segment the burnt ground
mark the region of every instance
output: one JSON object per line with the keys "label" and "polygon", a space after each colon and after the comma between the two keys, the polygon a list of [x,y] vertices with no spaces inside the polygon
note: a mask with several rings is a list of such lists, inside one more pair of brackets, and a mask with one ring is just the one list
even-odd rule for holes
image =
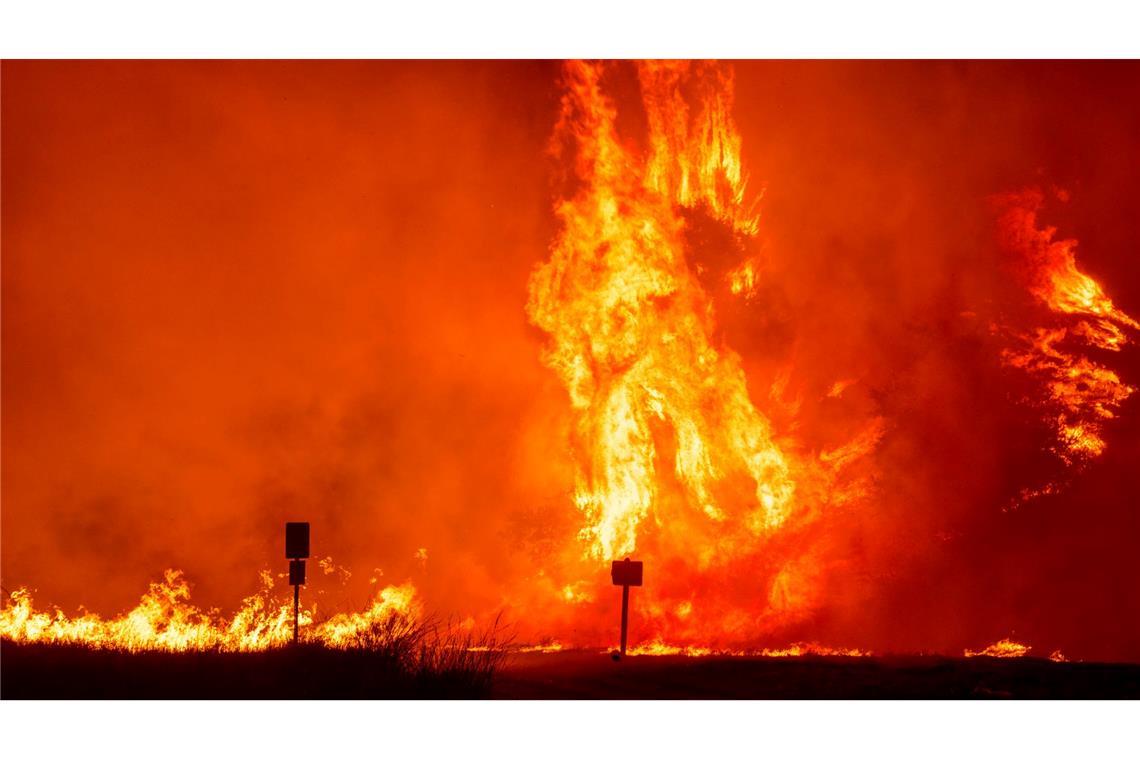
{"label": "burnt ground", "polygon": [[1140,699],[1140,665],[1089,663],[1058,663],[1032,658],[1019,659],[918,657],[876,658],[810,657],[798,658],[631,656],[614,663],[607,654],[586,652],[511,654],[490,680],[459,669],[442,672],[411,672],[381,655],[306,647],[249,654],[215,653],[110,652],[71,646],[18,645],[5,641],[0,647],[0,698],[7,699],[393,699],[441,698],[556,699],[950,699],[1005,698],[1036,699]]}
{"label": "burnt ground", "polygon": [[340,650],[308,645],[251,653],[203,652],[176,653],[152,651],[134,653],[92,649],[76,645],[22,644],[0,642],[0,699],[454,699],[483,698],[489,695],[490,675],[486,659],[475,655],[421,668],[385,651]]}
{"label": "burnt ground", "polygon": [[954,699],[1001,698],[1038,699],[1099,699],[1140,698],[1140,665],[1087,663],[1058,663],[1036,658],[951,658],[927,656],[881,658],[815,657],[783,658],[735,657],[629,656],[617,663],[604,654],[569,652],[548,654],[518,654],[510,656],[492,684],[491,697],[505,699]]}

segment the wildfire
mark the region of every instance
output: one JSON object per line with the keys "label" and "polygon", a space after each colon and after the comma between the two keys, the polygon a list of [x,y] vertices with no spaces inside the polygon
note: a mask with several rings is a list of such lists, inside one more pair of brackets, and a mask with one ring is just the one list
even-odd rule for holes
{"label": "wildfire", "polygon": [[967,649],[963,652],[966,658],[981,656],[1003,658],[1008,658],[1025,657],[1032,647],[1027,645],[1015,642],[1008,638],[1005,638],[988,646],[982,650],[976,651]]}
{"label": "wildfire", "polygon": [[[756,219],[742,205],[745,186],[739,159],[740,139],[728,114],[731,78],[713,66],[683,62],[637,65],[649,127],[648,156],[642,156],[618,137],[615,105],[602,90],[603,64],[569,63],[557,138],[574,144],[581,190],[556,208],[563,227],[548,261],[530,279],[529,317],[552,337],[544,359],[565,381],[576,417],[579,474],[575,502],[587,518],[583,534],[593,555],[606,560],[635,550],[639,528],[661,497],[661,467],[667,463],[692,506],[712,522],[728,521],[732,507],[716,497],[715,485],[734,473],[743,473],[752,481],[754,498],[742,518],[755,536],[777,529],[790,513],[795,489],[784,453],[773,441],[771,426],[750,400],[738,355],[716,341],[712,304],[685,257],[683,209],[700,208],[744,235],[755,230]],[[688,83],[706,95],[694,116],[680,91]],[[666,455],[657,428],[666,427],[674,438]]]}
{"label": "wildfire", "polygon": [[[576,483],[572,502],[582,514],[582,553],[593,562],[637,553],[659,567],[671,562],[677,587],[669,590],[664,580],[645,590],[641,610],[652,619],[652,631],[666,640],[710,643],[706,633],[739,638],[755,636],[764,624],[765,607],[778,617],[808,608],[817,596],[818,558],[802,549],[764,556],[771,542],[816,520],[828,505],[853,502],[867,493],[867,482],[847,477],[846,470],[875,447],[885,427],[878,418],[830,450],[806,453],[791,438],[778,436],[771,414],[756,399],[785,411],[786,372],[770,378],[746,378],[741,356],[728,345],[718,323],[718,302],[753,303],[764,271],[760,257],[749,250],[760,228],[740,155],[742,141],[732,117],[733,79],[731,69],[707,62],[636,62],[639,104],[610,93],[617,64],[568,62],[560,114],[551,147],[574,173],[570,190],[554,207],[561,226],[547,261],[534,271],[529,284],[528,317],[549,336],[542,359],[560,377],[569,395]],[[626,135],[619,128],[619,112],[627,107],[644,112],[645,134]],[[693,598],[691,580],[716,584],[722,595]],[[658,642],[634,651],[667,651],[673,644]],[[734,572],[755,576],[743,593]],[[698,238],[715,241],[698,251]]]}
{"label": "wildfire", "polygon": [[[821,635],[798,629],[782,638],[765,635],[823,605],[829,578],[845,573],[841,594],[863,580],[897,573],[859,564],[899,541],[892,530],[865,537],[852,527],[903,514],[900,508],[874,511],[875,451],[890,426],[875,410],[912,408],[864,400],[901,392],[920,401],[928,396],[883,383],[877,367],[830,366],[799,388],[790,353],[756,358],[732,330],[739,315],[763,304],[774,271],[759,222],[760,192],[750,185],[742,157],[743,140],[733,117],[733,69],[708,62],[647,61],[632,63],[568,62],[551,149],[569,175],[554,207],[559,228],[546,259],[531,273],[526,293],[526,318],[544,334],[543,363],[555,374],[568,395],[573,485],[563,504],[576,523],[539,558],[522,583],[504,582],[502,609],[522,610],[528,625],[546,626],[516,652],[547,652],[600,646],[615,626],[606,563],[630,555],[646,560],[646,585],[635,592],[633,655],[870,656],[872,652],[801,641],[780,649],[756,648],[758,643]],[[1067,468],[1078,468],[1106,451],[1104,428],[1136,390],[1101,360],[1129,345],[1140,323],[1115,305],[1098,282],[1077,267],[1075,240],[1055,240],[1056,229],[1038,225],[1045,195],[1035,190],[995,198],[1003,248],[1018,277],[1015,300],[1030,301],[1035,317],[993,326],[1002,341],[1000,363],[1034,385],[1027,397],[1052,434],[1052,451]],[[272,595],[273,575],[230,616],[195,606],[184,574],[168,569],[130,611],[114,617],[36,609],[26,588],[12,592],[0,614],[0,637],[8,640],[76,643],[118,649],[259,651],[292,641],[293,604]],[[388,585],[376,567],[367,577],[375,592],[366,610],[318,617],[315,605],[301,612],[302,639],[334,647],[348,646],[359,633],[393,616],[421,618],[422,604],[413,584]],[[1031,647],[1005,639],[964,656],[1022,657]],[[353,573],[327,558],[315,560],[322,574],[346,586]],[[1060,492],[1058,483],[1037,481],[1020,490],[1019,501]],[[922,500],[922,478],[902,479],[902,497]],[[906,461],[905,444],[883,459],[884,470]],[[450,562],[446,542],[431,550],[432,564]],[[420,570],[429,568],[426,545],[410,556]],[[827,344],[804,353],[830,356]]]}
{"label": "wildfire", "polygon": [[[201,610],[190,602],[190,585],[179,570],[166,570],[163,580],[152,583],[135,608],[110,620],[88,612],[71,618],[57,608],[49,612],[37,611],[27,590],[19,589],[11,593],[7,605],[0,612],[0,638],[20,642],[74,643],[102,649],[188,651],[192,650],[257,651],[289,643],[292,639],[292,602],[276,601],[270,597],[271,578],[261,592],[245,599],[240,609],[228,619],[212,611]],[[337,614],[322,622],[314,623],[314,609],[302,610],[300,620],[303,640],[332,647],[344,647],[351,643],[353,636],[394,616],[416,619],[422,612],[414,585],[406,584],[381,588],[365,612]]]}
{"label": "wildfire", "polygon": [[872,656],[873,652],[854,648],[834,648],[821,645],[817,643],[806,643],[800,642],[781,649],[764,649],[759,652],[760,657],[791,657],[814,656],[843,657],[863,657]]}
{"label": "wildfire", "polygon": [[[1104,422],[1114,418],[1121,404],[1136,390],[1123,382],[1115,372],[1081,352],[1090,348],[1117,352],[1130,342],[1129,332],[1140,328],[1140,323],[1116,307],[1097,282],[1076,267],[1076,240],[1054,240],[1055,228],[1038,226],[1037,216],[1045,198],[1039,190],[1029,191],[1001,196],[995,200],[1002,213],[999,221],[1003,246],[1013,259],[1019,276],[1037,303],[1047,308],[1057,324],[1025,330],[1011,330],[1015,345],[1002,351],[1002,362],[1035,378],[1043,388],[1040,398],[1029,400],[1042,408],[1055,437],[1054,453],[1068,466],[1079,465],[1103,454],[1106,445],[1102,433]],[[1050,492],[1051,485],[1025,493]]]}
{"label": "wildfire", "polygon": [[553,641],[548,643],[544,643],[524,645],[519,646],[515,651],[522,653],[555,653],[563,651],[567,648],[560,641]]}
{"label": "wildfire", "polygon": [[680,656],[699,657],[713,655],[722,656],[779,658],[798,657],[861,657],[872,656],[872,652],[855,648],[834,648],[814,642],[798,642],[779,649],[766,648],[760,649],[731,649],[721,650],[708,647],[669,645],[659,639],[638,645],[627,652],[632,655],[665,656]]}
{"label": "wildfire", "polygon": [[714,653],[712,648],[669,645],[659,640],[647,641],[627,650],[627,654],[643,656],[690,656],[694,657],[707,656]]}

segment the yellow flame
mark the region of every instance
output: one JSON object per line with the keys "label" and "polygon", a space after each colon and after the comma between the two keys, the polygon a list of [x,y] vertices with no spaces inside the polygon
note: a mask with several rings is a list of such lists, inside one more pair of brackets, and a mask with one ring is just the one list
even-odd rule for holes
{"label": "yellow flame", "polygon": [[870,650],[863,650],[856,648],[835,648],[826,646],[813,642],[800,642],[781,649],[764,649],[759,652],[760,657],[792,657],[815,656],[855,657],[873,656]]}
{"label": "yellow flame", "polygon": [[[69,617],[57,608],[49,612],[36,610],[27,589],[18,589],[10,594],[7,605],[0,611],[0,638],[21,642],[71,643],[106,649],[186,651],[190,650],[257,651],[292,642],[293,603],[270,600],[267,590],[244,600],[240,609],[230,618],[199,609],[190,602],[190,585],[179,570],[167,570],[162,581],[152,583],[135,608],[117,617],[106,619],[91,613]],[[365,612],[338,614],[323,622],[313,623],[313,610],[302,610],[299,618],[302,640],[334,647],[345,647],[355,634],[394,615],[415,618],[422,613],[413,584],[381,588]]]}
{"label": "yellow flame", "polygon": [[[716,340],[712,304],[683,255],[684,208],[699,208],[743,235],[755,233],[756,219],[744,205],[745,184],[739,156],[740,140],[730,116],[732,75],[715,65],[685,62],[644,62],[637,64],[648,128],[648,154],[646,158],[618,138],[615,104],[602,88],[604,64],[575,62],[565,65],[566,91],[555,141],[574,144],[578,192],[556,205],[562,228],[547,262],[534,272],[529,285],[528,316],[551,337],[543,359],[565,382],[575,417],[577,480],[575,503],[586,519],[582,534],[589,555],[608,560],[634,551],[639,528],[658,500],[662,477],[671,472],[684,491],[687,504],[711,522],[725,521],[728,510],[714,495],[715,485],[736,473],[751,479],[753,501],[742,521],[757,536],[781,526],[790,513],[795,489],[784,452],[774,443],[770,422],[751,402],[738,355]],[[660,430],[670,431],[671,462],[663,469]],[[697,107],[691,109],[686,91],[696,92]]]}
{"label": "yellow flame", "polygon": [[707,647],[671,645],[657,639],[636,646],[627,650],[628,654],[646,656],[684,656],[697,657],[713,655],[735,657],[758,657],[783,658],[813,656],[848,657],[861,657],[872,656],[872,652],[855,648],[838,648],[827,646],[814,642],[798,642],[782,648],[744,649],[715,649]]}
{"label": "yellow flame", "polygon": [[554,653],[563,651],[566,647],[560,642],[554,641],[549,643],[532,644],[519,646],[515,651],[522,653]]}
{"label": "yellow flame", "polygon": [[967,649],[963,652],[966,658],[981,656],[1003,658],[1008,658],[1025,657],[1032,647],[1013,641],[1009,638],[1005,638],[992,644],[981,650],[976,651]]}

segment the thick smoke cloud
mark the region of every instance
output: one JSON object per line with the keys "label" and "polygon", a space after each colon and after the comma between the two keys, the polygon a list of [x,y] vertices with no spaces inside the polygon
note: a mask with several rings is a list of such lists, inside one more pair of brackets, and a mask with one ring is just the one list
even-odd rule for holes
{"label": "thick smoke cloud", "polygon": [[[354,574],[318,576],[312,592],[331,608],[359,607],[373,584],[412,579],[433,608],[461,616],[486,613],[544,583],[543,562],[580,528],[572,503],[565,391],[539,360],[540,337],[524,315],[527,279],[553,239],[557,168],[546,151],[558,104],[558,66],[546,63],[16,63],[3,70],[3,584],[37,588],[37,600],[113,613],[130,606],[165,566],[185,569],[200,605],[230,607],[256,586],[260,568],[281,569],[280,522],[311,519],[316,550]],[[720,303],[725,340],[743,355],[757,402],[789,365],[788,394],[803,397],[797,414],[773,419],[820,449],[872,415],[888,422],[874,460],[879,497],[825,539],[843,567],[826,578],[825,604],[785,637],[883,649],[961,649],[1008,636],[1084,658],[1140,658],[1133,546],[1140,532],[1132,502],[1140,435],[1134,397],[1106,429],[1107,451],[1060,494],[1005,510],[1017,489],[1048,474],[1042,434],[997,361],[989,323],[1016,308],[986,198],[1030,185],[1065,188],[1072,198],[1042,211],[1042,219],[1079,241],[1078,261],[1127,313],[1140,314],[1135,179],[1140,173],[1140,67],[1134,64],[898,63],[736,63],[736,115],[754,188],[761,186],[761,291],[749,307]],[[1136,351],[1110,358],[1125,381],[1140,382]],[[573,641],[576,622],[568,617],[550,635]],[[641,128],[635,111],[621,117],[631,135]],[[827,396],[835,381],[854,381],[836,396]]]}
{"label": "thick smoke cloud", "polygon": [[[771,330],[758,330],[757,355],[793,352],[796,370],[819,396],[840,371],[860,378],[840,400],[881,412],[891,425],[877,457],[881,498],[854,521],[851,576],[829,594],[834,604],[813,624],[879,647],[952,649],[967,638],[988,640],[1013,632],[1043,648],[1052,644],[1100,656],[1137,656],[1118,626],[1135,627],[1140,596],[1118,583],[1126,543],[1137,535],[1123,465],[1136,447],[1129,406],[1108,432],[1109,450],[1062,495],[1003,512],[1016,490],[1053,474],[1057,463],[1039,455],[1049,443],[1031,411],[1016,406],[1018,379],[998,367],[992,322],[1017,318],[1021,295],[995,244],[989,195],[1030,185],[1069,189],[1073,199],[1043,211],[1043,221],[1080,240],[1079,261],[1128,311],[1140,304],[1135,265],[1127,254],[1137,243],[1131,208],[1124,197],[1140,155],[1134,136],[1138,113],[1117,98],[1140,87],[1135,66],[931,63],[835,65],[804,63],[739,68],[737,110],[748,165],[769,183],[764,205],[776,306],[764,321],[787,326],[788,346],[770,346]],[[1137,379],[1137,356],[1129,353],[1106,358],[1128,381]],[[814,415],[841,419],[842,408],[823,400]]]}

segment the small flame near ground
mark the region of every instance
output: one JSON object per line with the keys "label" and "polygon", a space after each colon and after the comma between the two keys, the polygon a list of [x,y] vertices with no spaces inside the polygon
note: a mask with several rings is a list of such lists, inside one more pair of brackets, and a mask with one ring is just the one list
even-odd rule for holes
{"label": "small flame near ground", "polygon": [[981,656],[1003,658],[1016,658],[1026,656],[1032,647],[1012,640],[1008,638],[1005,638],[988,646],[981,650],[976,651],[968,649],[964,651],[964,656],[968,658]]}
{"label": "small flame near ground", "polygon": [[740,649],[723,650],[704,647],[678,646],[666,644],[660,641],[654,641],[629,649],[628,654],[655,656],[688,656],[692,657],[713,656],[729,656],[779,658],[812,656],[819,657],[873,657],[873,651],[854,648],[837,648],[823,645],[816,642],[798,642],[782,648]]}

